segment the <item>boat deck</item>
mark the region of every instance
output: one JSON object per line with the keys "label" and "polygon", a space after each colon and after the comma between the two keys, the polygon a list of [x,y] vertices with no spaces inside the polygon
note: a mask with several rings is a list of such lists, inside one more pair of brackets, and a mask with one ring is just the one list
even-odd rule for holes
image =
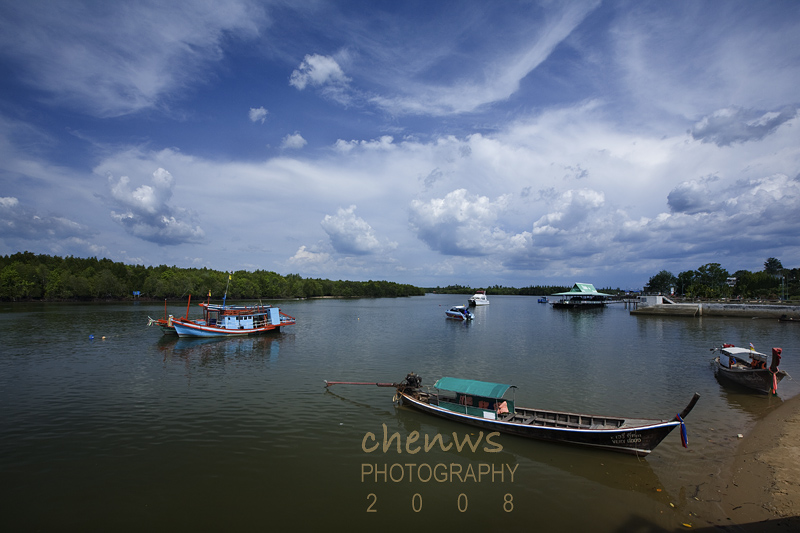
{"label": "boat deck", "polygon": [[501,417],[501,421],[530,425],[582,429],[612,429],[621,427],[625,425],[626,420],[619,418],[604,417],[558,412],[537,410],[517,407],[514,413],[510,413]]}
{"label": "boat deck", "polygon": [[[638,419],[628,419],[616,417],[610,417],[534,409],[522,407],[515,407],[514,411],[509,413],[498,416],[497,420],[504,422],[534,426],[573,429],[614,429],[626,427],[634,427],[651,423],[654,420]],[[420,392],[418,397],[421,401],[449,409],[455,408],[459,410],[467,407],[459,405],[457,399],[428,393]]]}

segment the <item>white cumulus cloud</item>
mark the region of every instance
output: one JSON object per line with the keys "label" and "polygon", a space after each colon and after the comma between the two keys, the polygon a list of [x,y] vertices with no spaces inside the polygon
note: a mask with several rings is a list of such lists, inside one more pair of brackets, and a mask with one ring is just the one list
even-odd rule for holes
{"label": "white cumulus cloud", "polygon": [[339,208],[335,215],[326,215],[320,224],[328,235],[332,246],[338,253],[348,255],[365,255],[378,253],[395,248],[397,244],[379,239],[374,230],[365,220],[355,215],[356,205],[351,205],[347,209]]}
{"label": "white cumulus cloud", "polygon": [[306,55],[300,66],[292,72],[290,79],[290,84],[300,90],[304,90],[308,85],[317,86],[317,87],[329,84],[338,85],[345,85],[350,81],[334,58],[329,56],[324,56],[317,54]]}
{"label": "white cumulus cloud", "polygon": [[288,149],[299,149],[304,147],[308,142],[298,133],[293,133],[285,136],[282,141],[281,148]]}
{"label": "white cumulus cloud", "polygon": [[497,220],[507,206],[510,196],[504,195],[493,201],[486,196],[472,195],[465,189],[459,189],[449,193],[443,198],[435,198],[428,201],[415,200],[411,202],[409,220],[413,230],[419,238],[432,249],[448,255],[480,256],[496,252],[508,245],[511,236],[498,227]]}
{"label": "white cumulus cloud", "polygon": [[168,203],[171,197],[174,184],[174,177],[163,168],[159,168],[152,174],[152,183],[140,185],[136,187],[132,186],[129,176],[123,176],[115,182],[114,177],[109,177],[112,198],[123,208],[121,212],[111,211],[111,217],[129,233],[144,240],[163,245],[190,242],[200,242],[204,234],[203,230],[192,223],[193,215],[187,209],[171,207]]}
{"label": "white cumulus cloud", "polygon": [[249,119],[253,122],[259,122],[264,123],[269,111],[262,106],[258,108],[250,108],[249,115]]}

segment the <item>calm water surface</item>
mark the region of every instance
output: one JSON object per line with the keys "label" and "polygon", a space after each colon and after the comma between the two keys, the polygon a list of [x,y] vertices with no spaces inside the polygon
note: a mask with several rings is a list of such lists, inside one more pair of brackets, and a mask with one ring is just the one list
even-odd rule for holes
{"label": "calm water surface", "polygon": [[[431,295],[417,298],[280,302],[281,309],[298,320],[279,334],[242,339],[192,340],[163,337],[157,328],[147,328],[147,316],[163,316],[163,304],[5,304],[0,307],[2,350],[0,357],[0,469],[3,481],[2,530],[235,530],[279,527],[322,527],[335,530],[400,529],[415,525],[472,531],[519,526],[544,531],[623,531],[646,527],[673,530],[688,522],[696,527],[728,523],[719,508],[721,481],[741,434],[784,400],[800,393],[800,380],[783,380],[779,397],[757,396],[721,385],[712,374],[710,346],[726,343],[784,348],[782,369],[800,377],[800,327],[775,320],[631,316],[622,305],[584,312],[557,311],[531,297],[490,296],[491,305],[475,309],[476,321],[467,324],[445,320],[444,311],[449,305],[466,303],[467,296]],[[515,384],[518,405],[615,415],[673,418],[697,390],[702,398],[687,420],[690,448],[683,449],[676,430],[646,459],[542,443],[506,436],[492,439],[503,447],[501,452],[437,447],[409,455],[405,439],[416,430],[423,438],[442,435],[444,443],[480,436],[479,432],[393,405],[391,388],[324,386],[322,380],[399,381],[410,371],[421,374],[426,385],[445,375]],[[403,447],[365,453],[361,443],[369,432],[381,443],[396,433]],[[184,315],[185,305],[169,306],[171,314]]]}

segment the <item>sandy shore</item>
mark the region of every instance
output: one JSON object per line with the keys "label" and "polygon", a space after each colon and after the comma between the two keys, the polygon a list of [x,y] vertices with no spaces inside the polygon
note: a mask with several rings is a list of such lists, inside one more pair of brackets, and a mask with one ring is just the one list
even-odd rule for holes
{"label": "sandy shore", "polygon": [[757,423],[739,444],[722,496],[722,509],[732,525],[723,529],[733,531],[800,531],[800,395],[785,402]]}

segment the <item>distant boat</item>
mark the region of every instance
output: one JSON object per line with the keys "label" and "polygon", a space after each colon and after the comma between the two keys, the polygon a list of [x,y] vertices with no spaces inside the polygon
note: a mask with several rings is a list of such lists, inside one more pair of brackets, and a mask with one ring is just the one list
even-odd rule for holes
{"label": "distant boat", "polygon": [[510,385],[447,377],[440,378],[432,387],[422,388],[420,376],[411,373],[401,383],[325,382],[327,387],[335,384],[368,385],[397,388],[396,398],[403,404],[429,414],[478,427],[489,432],[495,431],[555,443],[577,445],[631,454],[639,456],[648,454],[676,427],[681,427],[681,437],[684,447],[688,444],[683,420],[693,408],[700,396],[696,392],[688,405],[676,416],[666,419],[652,419],[603,416],[517,407],[514,400],[504,397],[508,390],[516,387]]}
{"label": "distant boat", "polygon": [[174,319],[173,315],[169,315],[164,318],[153,318],[148,316],[148,326],[157,325],[164,335],[178,335],[173,325],[173,321]]}
{"label": "distant boat", "polygon": [[541,297],[536,301],[539,303],[548,303],[548,299],[545,297]]}
{"label": "distant boat", "polygon": [[179,337],[215,337],[257,335],[273,331],[280,331],[280,327],[296,324],[295,318],[281,312],[279,308],[268,305],[243,305],[239,306],[220,304],[200,303],[203,310],[203,319],[191,321],[182,319],[173,319],[172,324]]}
{"label": "distant boat", "polygon": [[465,321],[474,319],[474,314],[469,311],[467,306],[461,305],[452,306],[452,307],[446,311],[446,318],[450,319],[459,320]]}
{"label": "distant boat", "polygon": [[772,348],[772,358],[769,366],[767,366],[767,355],[756,351],[751,345],[751,349],[736,347],[731,344],[724,344],[720,347],[711,348],[715,352],[719,352],[719,356],[714,359],[714,367],[716,375],[739,385],[767,394],[777,394],[777,387],[779,382],[789,374],[778,368],[781,358],[782,348]]}
{"label": "distant boat", "polygon": [[473,296],[469,298],[469,306],[478,306],[489,305],[489,301],[486,294],[486,291],[482,290],[477,290]]}
{"label": "distant boat", "polygon": [[176,319],[171,315],[167,315],[167,304],[165,298],[164,309],[164,318],[153,318],[148,316],[148,326],[157,325],[164,335],[177,335],[173,322],[177,320],[189,321],[188,316],[191,299],[191,295],[189,295],[185,317]]}
{"label": "distant boat", "polygon": [[611,295],[598,292],[592,284],[580,283],[576,283],[570,291],[561,293],[556,293],[551,296],[561,296],[561,300],[550,302],[554,309],[580,309],[601,308],[606,306],[607,300]]}

